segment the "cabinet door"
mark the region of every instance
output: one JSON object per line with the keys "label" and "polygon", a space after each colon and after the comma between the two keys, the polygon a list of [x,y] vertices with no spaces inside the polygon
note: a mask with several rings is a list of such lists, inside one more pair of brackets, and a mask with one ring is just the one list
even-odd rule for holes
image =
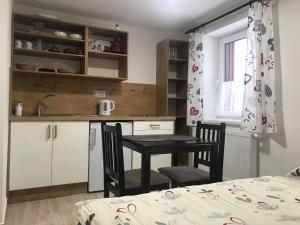
{"label": "cabinet door", "polygon": [[[148,135],[169,134],[174,134],[174,122],[172,121],[137,121],[139,122],[134,122],[134,130],[133,134],[136,135]],[[171,166],[171,154],[160,154],[158,155],[152,155],[151,158],[151,169],[156,170],[161,167],[167,167]],[[132,164],[133,169],[141,168],[141,154],[137,152],[133,151]]]}
{"label": "cabinet door", "polygon": [[70,184],[71,183],[87,182],[88,178],[88,158],[89,136],[89,122],[53,122],[53,142],[52,165],[52,185]]}
{"label": "cabinet door", "polygon": [[11,125],[10,158],[10,177],[9,190],[15,190],[33,188],[51,185],[51,158],[52,146],[51,131],[52,123],[46,122],[12,122]]}

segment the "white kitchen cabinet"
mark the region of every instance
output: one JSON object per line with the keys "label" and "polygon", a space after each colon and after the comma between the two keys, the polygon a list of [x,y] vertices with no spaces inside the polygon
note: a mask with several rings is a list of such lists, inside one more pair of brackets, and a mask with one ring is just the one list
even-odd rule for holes
{"label": "white kitchen cabinet", "polygon": [[[172,121],[134,121],[133,124],[133,135],[150,135],[169,134],[174,134],[174,122]],[[166,167],[171,166],[171,154],[160,154],[158,155],[152,155],[151,158],[151,169],[156,170],[161,167]],[[141,168],[141,154],[137,152],[133,151],[132,165],[133,169]]]}
{"label": "white kitchen cabinet", "polygon": [[53,140],[52,163],[52,185],[70,184],[71,183],[88,182],[88,157],[89,135],[89,122],[53,122]]}
{"label": "white kitchen cabinet", "polygon": [[72,183],[87,182],[88,172],[88,152],[89,130],[89,122],[13,122],[11,125],[11,137],[10,160],[10,190],[15,190],[32,188],[55,185]]}
{"label": "white kitchen cabinet", "polygon": [[11,123],[10,162],[10,181],[9,190],[15,190],[47,186],[51,186],[51,165],[52,145],[51,132],[52,122],[18,122],[14,123]]}

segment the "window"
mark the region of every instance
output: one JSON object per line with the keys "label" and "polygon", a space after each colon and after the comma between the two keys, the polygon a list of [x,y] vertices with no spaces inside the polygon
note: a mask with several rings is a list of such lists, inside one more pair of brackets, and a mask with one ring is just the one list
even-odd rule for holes
{"label": "window", "polygon": [[228,36],[219,40],[219,53],[220,59],[219,78],[217,88],[217,94],[218,98],[217,102],[216,115],[218,118],[233,119],[238,119],[241,117],[243,101],[244,85],[245,64],[245,60],[247,48],[247,41],[245,31],[240,33]]}

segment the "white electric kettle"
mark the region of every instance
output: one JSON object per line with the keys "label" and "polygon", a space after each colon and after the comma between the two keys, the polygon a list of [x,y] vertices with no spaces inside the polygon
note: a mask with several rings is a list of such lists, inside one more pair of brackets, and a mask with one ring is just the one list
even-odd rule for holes
{"label": "white electric kettle", "polygon": [[110,100],[103,100],[99,101],[99,115],[108,116],[110,116],[112,111],[115,109],[115,105],[114,101]]}

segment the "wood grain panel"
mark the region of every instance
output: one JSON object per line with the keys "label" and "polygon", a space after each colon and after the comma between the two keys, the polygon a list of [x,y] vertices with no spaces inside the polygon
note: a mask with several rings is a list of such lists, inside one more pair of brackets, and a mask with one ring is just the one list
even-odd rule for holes
{"label": "wood grain panel", "polygon": [[53,186],[36,188],[13,191],[10,191],[9,194],[8,203],[14,203],[18,202],[31,201],[45,199],[59,197],[78,194],[87,192],[87,183],[74,183],[76,184],[72,184]]}
{"label": "wood grain panel", "polygon": [[9,118],[11,122],[33,122],[50,121],[48,122],[57,121],[175,121],[177,117],[173,116],[137,116],[115,115],[108,116],[90,115],[76,115],[72,116],[64,115],[66,116],[59,115],[61,116],[40,116],[42,117],[34,116],[21,116],[23,117],[12,116]]}
{"label": "wood grain panel", "polygon": [[159,43],[158,42],[157,49],[157,67],[156,74],[157,90],[156,94],[157,98],[157,105],[161,106],[157,108],[157,115],[164,116],[168,115],[168,101],[167,97],[168,93],[168,79],[167,81],[168,76],[169,64],[168,65],[169,51],[169,42],[170,41],[166,40]]}
{"label": "wood grain panel", "polygon": [[[36,105],[40,98],[47,93],[53,93],[57,95],[56,99],[51,98],[45,100],[42,111],[43,114],[51,115],[66,114],[81,114],[88,115],[97,114],[97,105],[99,100],[106,99],[110,99],[115,101],[116,105],[115,115],[153,116],[156,116],[156,85],[142,84],[109,82],[94,80],[69,79],[65,78],[45,77],[14,76],[11,95],[11,103],[13,106],[17,100],[23,102],[23,115],[28,116],[34,114]],[[105,98],[100,98],[94,97],[94,90],[103,90],[107,93]]]}

